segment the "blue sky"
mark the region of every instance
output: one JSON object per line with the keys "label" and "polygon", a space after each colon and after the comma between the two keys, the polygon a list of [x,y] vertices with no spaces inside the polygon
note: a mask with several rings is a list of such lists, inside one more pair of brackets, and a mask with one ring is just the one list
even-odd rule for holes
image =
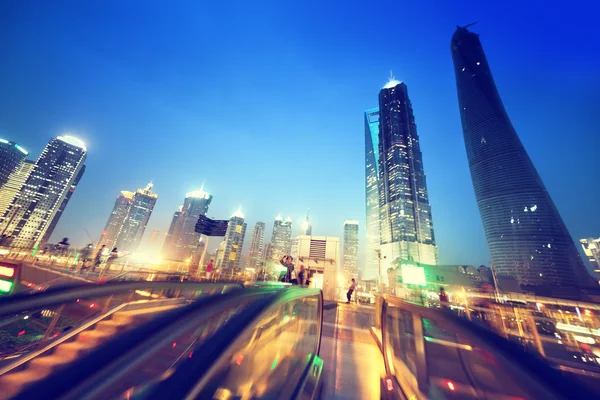
{"label": "blue sky", "polygon": [[520,136],[574,237],[600,236],[598,161],[600,117],[600,35],[595,27],[598,5],[570,2],[568,8],[540,1],[462,2],[379,1],[361,2],[284,1],[174,2],[142,1],[25,1],[0,3],[0,136],[17,141],[37,157],[49,138],[71,131],[89,144],[86,172],[52,238],[68,236],[75,245],[89,242],[84,227],[94,236],[100,235],[119,191],[137,189],[153,179],[159,198],[148,228],[166,232],[170,218],[187,193],[203,184],[215,196],[208,215],[226,219],[241,205],[250,229],[257,220],[267,222],[269,235],[274,217],[280,212],[298,222],[310,207],[314,234],[341,236],[344,219],[364,220],[364,110],[376,106],[378,92],[391,70],[408,85],[420,136],[441,263],[488,264],[489,257],[469,175],[460,122],[449,42],[456,25],[479,21],[472,29],[479,33],[504,103]]}

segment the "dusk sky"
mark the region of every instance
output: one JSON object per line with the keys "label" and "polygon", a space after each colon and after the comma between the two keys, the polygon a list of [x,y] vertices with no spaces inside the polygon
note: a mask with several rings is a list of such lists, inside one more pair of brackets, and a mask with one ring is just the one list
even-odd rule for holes
{"label": "dusk sky", "polygon": [[145,235],[157,228],[164,236],[172,216],[188,192],[204,186],[214,197],[208,216],[227,219],[240,205],[248,221],[247,248],[255,221],[266,221],[268,242],[275,215],[292,216],[296,230],[309,207],[314,235],[342,236],[344,219],[359,220],[362,239],[365,231],[364,144],[364,110],[377,106],[378,93],[392,70],[396,78],[407,83],[420,138],[441,264],[489,264],[489,255],[472,187],[461,128],[449,41],[457,25],[479,21],[471,30],[479,34],[499,90],[514,125],[574,238],[600,236],[600,159],[600,34],[597,27],[598,6],[591,2],[550,3],[543,1],[368,1],[171,1],[24,1],[0,2],[0,137],[19,142],[35,160],[50,138],[69,131],[86,142],[89,151],[84,175],[51,239],[70,238],[73,245],[89,243],[85,228],[97,239],[104,227],[119,191],[144,187],[151,179],[159,198]]}

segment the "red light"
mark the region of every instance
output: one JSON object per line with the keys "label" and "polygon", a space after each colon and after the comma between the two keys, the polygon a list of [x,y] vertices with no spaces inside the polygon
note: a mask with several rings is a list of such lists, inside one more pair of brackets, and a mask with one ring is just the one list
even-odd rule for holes
{"label": "red light", "polygon": [[19,336],[21,336],[25,334],[26,332],[27,331],[23,330],[19,332],[18,335]]}
{"label": "red light", "polygon": [[190,358],[191,359],[193,355],[193,352],[190,352],[188,356],[188,358]]}
{"label": "red light", "polygon": [[51,337],[54,338],[56,337],[60,334],[58,332],[56,333]]}
{"label": "red light", "polygon": [[172,348],[175,348],[176,346],[176,342],[173,342],[172,344]]}
{"label": "red light", "polygon": [[455,385],[451,381],[447,381],[447,385],[448,387],[451,391],[455,391],[456,389]]}
{"label": "red light", "polygon": [[96,305],[93,303],[89,305],[89,308],[94,308]]}
{"label": "red light", "polygon": [[391,378],[386,378],[386,387],[389,392],[393,391],[393,383]]}
{"label": "red light", "polygon": [[244,358],[245,357],[241,354],[237,356],[235,361],[237,365],[241,365],[242,361],[243,363]]}
{"label": "red light", "polygon": [[11,267],[1,266],[0,267],[0,275],[7,277],[13,277],[15,274],[15,269]]}
{"label": "red light", "polygon": [[80,302],[80,299],[77,299],[77,302]]}

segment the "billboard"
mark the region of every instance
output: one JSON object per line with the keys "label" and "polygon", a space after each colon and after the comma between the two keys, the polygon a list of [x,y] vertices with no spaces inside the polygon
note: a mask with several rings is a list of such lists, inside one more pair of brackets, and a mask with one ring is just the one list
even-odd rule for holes
{"label": "billboard", "polygon": [[421,286],[426,286],[426,281],[424,268],[413,264],[407,264],[403,263],[401,266],[401,270],[402,278],[404,284],[411,284]]}
{"label": "billboard", "polygon": [[201,214],[195,227],[195,232],[208,236],[225,236],[227,229],[229,220],[213,220]]}

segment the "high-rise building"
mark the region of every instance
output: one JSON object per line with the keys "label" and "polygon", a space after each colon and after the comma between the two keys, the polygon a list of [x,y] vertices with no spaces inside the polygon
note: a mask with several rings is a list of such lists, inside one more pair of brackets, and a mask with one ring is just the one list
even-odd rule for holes
{"label": "high-rise building", "polygon": [[459,106],[466,149],[473,185],[491,256],[492,265],[500,274],[516,277],[520,284],[540,293],[551,295],[561,292],[575,293],[577,287],[588,284],[591,280],[562,219],[542,181],[514,129],[500,98],[478,35],[463,27],[458,27],[451,40],[451,47],[457,87]]}
{"label": "high-rise building", "polygon": [[149,183],[144,189],[138,189],[133,195],[128,210],[124,219],[120,230],[115,241],[114,246],[120,251],[135,252],[139,246],[148,222],[158,197],[158,195],[152,192],[153,183]]}
{"label": "high-rise building", "polygon": [[378,177],[379,159],[379,109],[375,108],[365,111],[365,177],[366,199],[366,244],[365,265],[361,272],[360,280],[371,281],[377,280],[379,275],[379,263],[377,253],[381,246],[380,227],[379,194],[379,181]]}
{"label": "high-rise building", "polygon": [[343,258],[342,269],[347,277],[355,277],[358,273],[358,260],[359,238],[359,226],[358,221],[348,220],[344,222],[344,229]]}
{"label": "high-rise building", "polygon": [[405,84],[391,77],[389,81],[381,90],[379,94],[379,145],[378,170],[381,256],[392,264],[400,260],[409,260],[434,265],[438,264],[438,251],[435,242],[431,211],[418,136],[412,107]]}
{"label": "high-rise building", "polygon": [[597,280],[600,279],[600,238],[587,238],[579,239],[585,254],[587,256],[590,263],[596,275]]}
{"label": "high-rise building", "polygon": [[262,256],[264,261],[271,261],[272,259],[272,243],[269,242],[264,245],[263,255]]}
{"label": "high-rise building", "polygon": [[271,254],[270,261],[274,262],[278,262],[282,256],[290,254],[291,247],[292,227],[292,221],[289,217],[284,220],[279,214],[275,220],[272,234],[271,245]]}
{"label": "high-rise building", "polygon": [[14,237],[11,246],[21,248],[31,248],[45,245],[67,204],[77,184],[83,173],[87,149],[82,141],[71,136],[60,136],[51,140],[42,152],[29,176],[1,218],[0,227],[0,233]]}
{"label": "high-rise building", "polygon": [[266,225],[264,222],[257,222],[253,230],[246,266],[248,268],[259,268],[262,259],[263,251],[264,236]]}
{"label": "high-rise building", "polygon": [[225,236],[220,246],[216,266],[221,270],[221,274],[226,274],[233,273],[239,270],[240,259],[242,252],[244,238],[247,225],[244,221],[245,217],[239,208],[232,216],[229,221]]}
{"label": "high-rise building", "polygon": [[0,137],[0,188],[1,190],[8,181],[10,176],[18,169],[25,160],[28,154],[26,150],[18,144]]}
{"label": "high-rise building", "polygon": [[26,160],[18,166],[9,177],[7,182],[0,189],[0,216],[2,216],[9,206],[16,195],[18,193],[29,176],[35,165],[35,162],[30,160]]}
{"label": "high-rise building", "polygon": [[182,204],[174,214],[162,247],[161,254],[163,258],[171,260],[175,260],[177,256],[177,241],[180,235],[179,232],[181,228],[182,224],[183,205]]}
{"label": "high-rise building", "polygon": [[300,227],[300,231],[299,235],[304,236],[311,236],[312,234],[312,226],[309,221],[309,211],[308,210],[307,213],[306,219],[301,222]]}
{"label": "high-rise building", "polygon": [[199,190],[187,193],[184,202],[181,216],[179,220],[180,226],[176,231],[177,235],[175,243],[176,250],[173,259],[183,261],[190,259],[195,254],[198,247],[201,235],[195,231],[195,227],[200,215],[206,215],[213,196],[204,191],[203,187]]}
{"label": "high-rise building", "polygon": [[99,249],[104,246],[110,251],[115,245],[119,235],[124,225],[124,222],[127,216],[135,194],[130,191],[121,191],[115,202],[114,206],[98,244],[97,248]]}

